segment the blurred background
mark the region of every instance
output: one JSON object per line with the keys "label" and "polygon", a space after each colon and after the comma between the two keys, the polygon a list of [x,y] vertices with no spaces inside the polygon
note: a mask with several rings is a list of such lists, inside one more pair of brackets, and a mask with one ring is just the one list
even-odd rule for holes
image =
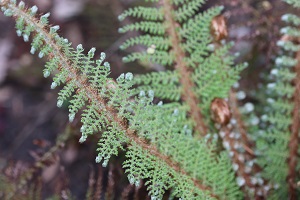
{"label": "blurred background", "polygon": [[[35,193],[37,199],[55,198],[60,199],[86,199],[90,193],[93,199],[148,199],[146,190],[143,186],[136,188],[129,184],[121,166],[124,155],[120,154],[118,158],[113,158],[108,167],[103,168],[95,163],[98,134],[91,137],[83,144],[78,144],[80,122],[75,120],[72,124],[68,123],[67,105],[62,109],[57,108],[56,103],[58,89],[54,91],[50,89],[51,80],[43,78],[42,71],[45,60],[30,54],[30,43],[26,43],[15,35],[14,20],[0,14],[0,171],[0,199],[4,198],[4,190],[14,193],[12,199],[31,199],[30,192]],[[86,51],[93,47],[97,48],[96,55],[105,52],[110,63],[112,72],[111,76],[115,78],[121,73],[130,71],[136,74],[146,73],[150,71],[167,70],[163,66],[147,63],[136,63],[122,64],[122,57],[129,52],[119,51],[119,46],[129,37],[140,33],[119,34],[117,29],[135,20],[130,18],[121,22],[117,20],[119,14],[131,6],[147,4],[143,1],[135,0],[25,0],[26,5],[37,5],[40,13],[51,12],[50,23],[60,26],[59,34],[70,40],[75,48],[78,44],[82,44]],[[215,5],[225,5],[223,14],[227,21],[229,36],[227,40],[236,42],[231,53],[239,53],[236,62],[249,62],[249,67],[243,72],[239,88],[247,93],[247,97],[241,103],[250,101],[256,103],[263,101],[265,93],[263,89],[270,69],[277,52],[276,42],[280,39],[279,30],[282,25],[279,19],[283,13],[290,12],[290,8],[279,0],[211,0],[199,12]],[[140,51],[147,48],[142,46],[136,46],[129,50]]]}

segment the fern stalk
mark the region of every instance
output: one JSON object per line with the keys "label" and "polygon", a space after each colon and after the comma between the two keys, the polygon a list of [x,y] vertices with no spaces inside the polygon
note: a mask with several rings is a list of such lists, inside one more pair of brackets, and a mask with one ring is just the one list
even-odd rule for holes
{"label": "fern stalk", "polygon": [[[231,89],[229,97],[229,101],[231,106],[232,113],[232,117],[237,121],[237,124],[236,125],[238,130],[241,135],[242,140],[245,145],[250,148],[247,152],[253,155],[253,152],[251,152],[252,146],[252,145],[249,138],[248,137],[247,133],[246,129],[247,130],[238,107],[238,101],[237,103],[236,93],[232,90]],[[244,149],[247,151],[247,148]]]}
{"label": "fern stalk", "polygon": [[[246,197],[250,199],[254,198],[256,199],[260,199],[267,196],[268,191],[269,190],[265,191],[261,188],[267,184],[261,177],[257,177],[257,175],[260,171],[260,167],[254,162],[255,156],[252,150],[252,144],[247,136],[247,132],[246,127],[242,119],[238,108],[236,96],[235,92],[231,90],[229,100],[232,113],[230,121],[232,122],[228,124],[218,124],[220,128],[219,133],[222,140],[223,147],[228,151],[232,161],[233,168],[236,173],[238,183],[241,188],[244,192]],[[219,104],[222,105],[220,101],[219,100]],[[232,123],[233,120],[236,123]]]}
{"label": "fern stalk", "polygon": [[300,112],[299,114],[300,106],[300,51],[298,51],[296,55],[296,59],[298,62],[295,68],[296,77],[294,78],[295,90],[293,99],[294,103],[294,106],[292,114],[292,118],[293,120],[291,126],[291,132],[290,141],[288,147],[289,147],[289,151],[288,166],[289,166],[287,179],[290,198],[291,199],[295,199],[297,198],[296,191],[295,187],[296,189],[297,165],[298,159],[299,140],[300,118]]}
{"label": "fern stalk", "polygon": [[203,117],[201,111],[199,107],[199,100],[193,90],[194,86],[195,86],[191,78],[192,77],[191,73],[183,59],[186,56],[179,44],[181,43],[179,36],[176,30],[177,23],[174,19],[173,14],[172,16],[173,7],[170,0],[162,0],[161,3],[165,14],[165,18],[166,30],[170,38],[175,57],[174,63],[175,69],[177,69],[180,75],[180,82],[183,87],[181,97],[183,101],[186,101],[190,108],[191,116],[195,123],[195,129],[202,135],[207,135],[208,129],[204,122]]}

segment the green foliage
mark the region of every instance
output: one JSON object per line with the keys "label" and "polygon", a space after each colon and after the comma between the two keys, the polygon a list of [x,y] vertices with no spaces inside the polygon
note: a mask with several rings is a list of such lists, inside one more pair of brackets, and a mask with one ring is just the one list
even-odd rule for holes
{"label": "green foliage", "polygon": [[151,89],[155,91],[155,96],[168,99],[175,101],[178,101],[182,92],[182,88],[179,84],[179,75],[177,72],[167,71],[162,71],[158,72],[150,73],[143,75],[138,76],[134,79],[134,83],[140,85],[136,90],[137,95],[138,94],[140,90],[145,91]]}
{"label": "green foliage", "polygon": [[[51,87],[53,89],[61,85],[66,85],[59,91],[57,106],[61,107],[64,101],[69,101],[69,119],[71,123],[74,119],[76,114],[81,110],[81,118],[82,126],[80,130],[82,134],[79,142],[84,142],[91,133],[101,132],[102,136],[98,143],[96,162],[103,162],[102,166],[107,166],[108,160],[127,144],[127,160],[123,163],[131,183],[138,184],[140,179],[146,179],[146,184],[152,199],[161,199],[166,189],[171,189],[174,196],[186,199],[234,199],[241,195],[235,182],[233,171],[229,168],[223,169],[231,163],[224,153],[221,157],[214,151],[215,144],[208,145],[204,142],[194,140],[192,136],[192,122],[187,117],[188,107],[177,103],[152,105],[154,94],[153,90],[139,90],[139,95],[134,97],[137,92],[131,88],[135,82],[131,73],[121,74],[116,81],[109,78],[110,68],[108,63],[104,62],[105,54],[101,52],[100,59],[93,60],[95,48],[93,48],[85,55],[82,45],[78,45],[75,50],[71,47],[71,43],[57,34],[58,26],[48,26],[48,20],[49,14],[42,15],[38,20],[35,16],[38,8],[35,6],[27,10],[22,2],[17,6],[15,1],[1,1],[1,8],[6,15],[16,17],[17,34],[23,37],[25,42],[31,38],[31,53],[38,53],[39,58],[48,57],[48,61],[45,66],[44,76],[48,77],[51,73],[58,72],[54,75]],[[165,35],[165,27],[162,23],[154,22],[141,22],[121,28],[123,31],[134,30],[141,30],[150,32],[156,35]],[[161,54],[156,53],[156,60],[172,64],[171,55],[168,61],[169,52],[161,51]],[[139,12],[146,11],[141,8],[125,12],[124,16],[131,15],[139,16]],[[153,75],[149,75],[150,82],[159,85],[162,80]],[[169,75],[169,80],[178,81],[177,73],[161,72]],[[149,14],[151,10],[140,15],[146,19],[152,19]],[[178,99],[178,94],[169,94],[168,96]],[[213,58],[206,61],[214,64]],[[157,14],[156,19],[163,19]],[[220,50],[221,55],[227,51]],[[233,64],[229,59],[227,64]],[[179,90],[176,86],[173,90]],[[187,9],[183,7],[182,12]],[[159,38],[155,41],[160,42]]]}
{"label": "green foliage", "polygon": [[[289,26],[282,28],[280,32],[291,38],[286,40],[282,39],[276,44],[284,50],[284,55],[280,55],[275,61],[276,65],[274,69],[272,69],[271,74],[272,79],[274,82],[268,84],[268,90],[271,91],[271,97],[269,100],[271,113],[267,115],[267,120],[270,124],[268,129],[262,134],[262,138],[258,143],[258,148],[261,152],[259,162],[262,167],[264,167],[263,175],[266,179],[270,180],[276,189],[272,194],[271,199],[279,199],[286,198],[289,194],[287,184],[287,180],[289,167],[287,161],[290,155],[289,151],[291,147],[289,144],[291,139],[291,126],[294,120],[292,114],[297,102],[295,96],[296,87],[290,83],[296,81],[297,72],[295,71],[295,67],[299,61],[295,57],[295,53],[299,51],[299,46],[292,38],[300,36],[300,29],[295,27],[299,25],[300,21],[300,18],[291,14],[286,14],[281,17],[283,21],[289,24]],[[295,7],[300,2],[296,1],[285,1],[289,3],[294,3]]]}
{"label": "green foliage", "polygon": [[[142,45],[147,50],[144,52],[135,52],[123,58],[124,62],[129,62],[137,60],[146,61],[150,61],[168,67],[174,68],[164,72],[154,72],[150,74],[142,75],[133,80],[134,84],[138,85],[137,91],[140,90],[152,89],[158,98],[178,101],[183,98],[182,94],[185,92],[182,85],[185,80],[179,80],[183,78],[182,72],[177,66],[180,59],[182,59],[187,70],[192,71],[190,79],[193,83],[193,91],[200,102],[200,106],[206,115],[208,113],[211,100],[216,97],[227,98],[230,87],[238,80],[240,71],[245,67],[243,66],[232,67],[234,57],[227,54],[231,45],[225,45],[220,48],[216,48],[210,32],[210,25],[213,18],[221,12],[222,7],[217,7],[211,8],[202,13],[198,11],[204,2],[203,0],[195,1],[173,1],[172,10],[170,10],[173,22],[166,18],[166,11],[162,2],[157,8],[141,7],[127,10],[118,18],[122,20],[129,16],[139,18],[140,22],[128,25],[120,29],[121,33],[132,30],[141,30],[143,34],[135,37],[130,38],[121,45],[121,49],[125,49],[135,45]],[[176,23],[175,33],[179,39],[175,42],[174,37],[170,34],[170,23]],[[176,54],[176,48],[181,49],[184,53],[183,57],[179,58]],[[141,29],[141,24],[149,24],[148,28]],[[147,12],[154,12],[153,17],[149,17]],[[221,83],[223,87],[218,87]]]}
{"label": "green foliage", "polygon": [[[121,75],[115,80],[109,77],[111,68],[109,63],[105,61],[105,53],[101,53],[98,60],[94,60],[95,47],[86,52],[81,43],[74,49],[68,40],[58,35],[59,26],[49,26],[49,13],[38,17],[36,5],[28,9],[22,1],[17,5],[16,1],[0,0],[1,9],[5,15],[14,17],[16,21],[17,36],[23,37],[25,42],[32,41],[30,53],[37,54],[39,58],[48,57],[43,73],[44,77],[54,76],[51,89],[62,86],[58,93],[57,106],[61,108],[64,103],[68,101],[69,119],[71,123],[78,114],[82,122],[80,142],[85,142],[91,134],[98,133],[102,134],[98,142],[96,162],[106,167],[111,157],[119,154],[120,150],[126,151],[126,159],[123,164],[129,183],[139,187],[142,178],[152,199],[162,199],[166,190],[170,190],[171,198],[190,199],[241,199],[251,196],[251,190],[245,186],[245,177],[240,177],[236,168],[245,166],[235,164],[231,157],[243,155],[245,149],[239,154],[241,144],[236,136],[241,137],[241,131],[229,124],[219,124],[220,130],[210,118],[210,108],[212,100],[216,98],[227,98],[230,88],[238,81],[240,73],[247,65],[234,66],[235,56],[230,55],[229,50],[232,45],[222,41],[216,41],[211,32],[211,23],[222,11],[223,7],[214,7],[200,13],[205,0],[163,0],[155,7],[135,7],[129,9],[119,16],[119,21],[132,16],[139,21],[120,28],[118,32],[139,31],[140,35],[128,39],[119,47],[124,50],[136,45],[144,46],[145,52],[134,52],[123,58],[126,63],[138,60],[152,62],[165,66],[166,71],[149,73],[135,77],[129,72]],[[285,199],[288,195],[287,177],[289,177],[289,164],[285,161],[290,159],[291,125],[295,119],[292,114],[298,102],[294,100],[298,74],[294,70],[298,62],[294,54],[300,50],[296,38],[300,38],[300,19],[297,15],[287,14],[281,18],[291,26],[283,27],[280,32],[291,39],[278,41],[277,45],[281,47],[284,53],[276,59],[276,67],[271,72],[272,82],[266,86],[271,94],[267,101],[271,104],[267,109],[272,111],[265,116],[268,127],[261,133],[257,143],[258,153],[258,163],[263,169],[261,173],[264,179],[257,191],[269,191],[272,186],[271,199]],[[300,7],[299,1],[286,0],[286,2],[296,7]],[[254,175],[247,174],[246,178],[259,182]],[[14,190],[0,183],[0,187],[8,191]],[[247,158],[246,162],[252,167],[254,160]],[[216,137],[212,136],[218,131],[221,137]],[[0,176],[2,182],[8,182],[4,177]],[[228,134],[223,131],[232,128]],[[155,104],[156,99],[163,100]],[[230,140],[238,143],[229,144]],[[226,141],[225,137],[233,139]],[[220,147],[221,142],[225,148]],[[256,174],[260,179],[260,173]],[[231,151],[226,152],[224,148]]]}
{"label": "green foliage", "polygon": [[[165,119],[166,121],[166,116],[160,116],[162,111],[153,114],[154,108],[150,111],[144,111],[143,113],[151,114],[148,120],[136,114],[139,119],[144,119],[139,123],[147,122],[146,130],[142,126],[141,129],[134,128],[148,138],[153,143],[160,147],[160,151],[166,150],[165,155],[171,155],[176,162],[181,163],[183,168],[189,173],[195,174],[195,179],[202,180],[212,188],[231,188],[234,190],[228,189],[228,199],[235,198],[240,195],[234,192],[236,183],[233,179],[229,178],[230,170],[222,170],[213,166],[206,168],[209,163],[214,164],[217,159],[213,154],[205,152],[210,148],[204,143],[201,149],[197,144],[186,145],[191,143],[182,138],[178,141],[178,136],[172,140],[174,136],[170,133],[180,132],[189,135],[195,134],[195,126],[196,122],[186,116],[190,115],[191,109],[195,109],[193,104],[185,100],[194,98],[185,90],[188,86],[198,99],[195,103],[206,117],[210,115],[209,107],[212,100],[216,97],[224,98],[228,96],[229,89],[238,80],[240,71],[245,67],[243,66],[232,67],[234,56],[229,56],[228,51],[231,45],[224,45],[220,47],[213,43],[213,39],[211,35],[210,26],[212,19],[221,12],[222,7],[217,7],[211,8],[202,13],[198,11],[205,1],[161,1],[159,5],[155,8],[151,7],[143,7],[131,8],[119,16],[120,21],[130,17],[138,18],[139,22],[127,25],[119,29],[121,33],[136,30],[143,34],[130,38],[121,45],[121,49],[125,50],[130,47],[137,45],[143,45],[145,52],[134,52],[123,58],[123,61],[128,62],[139,60],[152,62],[162,65],[170,70],[159,72],[153,72],[145,75],[141,75],[133,79],[133,84],[137,86],[135,94],[152,89],[157,98],[170,100],[177,103],[173,114],[179,112],[178,107],[186,108],[182,118],[175,123],[171,121],[164,124],[157,122],[153,123],[150,119],[154,116],[159,116],[158,120]],[[202,164],[191,165],[191,162],[185,163],[185,159],[189,159],[191,156],[200,162],[205,161],[202,169]],[[145,132],[154,127],[160,136],[152,136]],[[216,131],[211,124],[210,118],[203,119],[207,126],[211,127],[210,133]],[[218,186],[214,185],[215,175],[220,178],[221,176],[228,181],[220,181]],[[220,160],[228,162],[228,157],[223,154]],[[226,173],[220,176],[212,173],[217,171]],[[161,143],[155,144],[158,142],[152,140],[157,137],[157,140],[162,139]],[[214,194],[224,194],[224,191],[220,192],[217,189]],[[152,12],[154,16],[149,16],[148,12]],[[184,72],[191,73],[185,76]],[[213,157],[215,160],[208,159]],[[223,167],[227,164],[223,163]],[[226,182],[226,186],[222,184]],[[184,143],[177,143],[180,141]]]}
{"label": "green foliage", "polygon": [[[122,74],[117,83],[108,78],[110,67],[107,62],[102,63],[106,55],[102,52],[99,60],[93,61],[95,49],[94,47],[85,56],[82,45],[78,45],[76,49],[73,49],[67,39],[60,37],[56,32],[59,28],[56,26],[50,27],[47,25],[49,14],[42,15],[38,21],[34,16],[37,9],[35,6],[30,9],[25,9],[22,1],[17,7],[14,2],[2,2],[6,4],[0,8],[9,16],[11,11],[15,17],[17,22],[16,26],[18,35],[23,37],[26,42],[32,34],[31,53],[39,52],[39,57],[48,56],[48,61],[45,66],[44,75],[47,78],[54,70],[59,72],[55,74],[51,86],[51,90],[62,84],[65,84],[64,88],[59,92],[57,106],[61,107],[64,101],[69,100],[69,120],[72,122],[78,111],[82,110],[81,119],[82,125],[81,129],[82,135],[79,142],[84,142],[89,135],[106,129],[107,127],[112,136],[107,136],[104,131],[104,137],[100,140],[100,144],[107,142],[106,146],[103,145],[99,147],[100,155],[105,159],[104,164],[109,159],[111,155],[117,153],[117,149],[111,149],[110,146],[118,148],[125,141],[118,137],[117,139],[119,146],[113,139],[115,134],[121,134],[122,132],[118,126],[114,121],[112,114],[106,111],[119,108],[119,114],[125,116],[124,111],[127,107],[127,100],[131,95],[128,89],[131,85],[129,83],[132,78],[132,73],[127,73],[124,79]],[[118,87],[118,89],[108,91],[108,87]],[[104,98],[111,99],[106,103]],[[125,97],[125,100],[119,97]]]}

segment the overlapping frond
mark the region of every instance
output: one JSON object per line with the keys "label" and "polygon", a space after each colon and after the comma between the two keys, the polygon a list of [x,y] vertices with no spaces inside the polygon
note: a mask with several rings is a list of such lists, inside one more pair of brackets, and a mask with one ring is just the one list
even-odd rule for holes
{"label": "overlapping frond", "polygon": [[[26,8],[22,1],[17,6],[16,1],[0,0],[1,10],[8,16],[13,16],[17,22],[17,34],[23,37],[25,41],[33,40],[31,53],[38,53],[39,57],[47,57],[48,61],[45,66],[44,75],[46,77],[55,72],[51,86],[52,90],[61,85],[65,85],[59,92],[57,107],[63,106],[64,101],[69,101],[69,121],[72,122],[80,109],[82,126],[80,130],[82,134],[79,142],[84,142],[90,134],[101,132],[102,136],[98,143],[98,155],[95,162],[101,162],[105,167],[112,155],[117,155],[119,150],[124,148],[125,142],[127,147],[127,159],[124,164],[127,171],[130,183],[138,184],[140,179],[146,179],[146,184],[152,199],[161,199],[165,190],[171,188],[174,196],[185,199],[235,199],[240,196],[239,189],[235,183],[233,171],[229,168],[224,171],[224,166],[228,165],[229,159],[224,156],[218,156],[214,150],[213,143],[209,148],[206,143],[194,140],[192,136],[193,122],[186,116],[190,106],[177,103],[164,104],[160,103],[153,106],[154,90],[140,91],[138,96],[134,97],[136,91],[131,88],[134,83],[132,73],[121,74],[117,80],[109,79],[110,67],[108,63],[104,62],[105,54],[101,52],[99,60],[94,60],[95,48],[90,49],[86,55],[81,44],[74,49],[69,41],[57,35],[58,26],[49,27],[48,20],[49,14],[43,15],[38,19],[35,15],[38,7]],[[143,23],[143,29],[155,32],[163,27],[154,25],[153,30],[150,25],[154,23]],[[170,81],[178,82],[176,73],[169,73]],[[150,75],[149,80],[157,84],[163,80]],[[134,13],[130,11],[128,15]],[[143,16],[147,18],[148,14]]]}
{"label": "overlapping frond", "polygon": [[179,74],[175,71],[166,71],[162,72],[163,71],[159,72],[149,73],[148,74],[137,76],[133,81],[133,83],[137,85],[141,85],[138,89],[137,87],[137,92],[138,94],[140,90],[147,91],[151,89],[155,91],[155,96],[159,98],[164,98],[176,101],[178,101],[180,98],[182,88],[179,84]]}
{"label": "overlapping frond", "polygon": [[[270,105],[272,112],[267,116],[267,120],[270,124],[270,126],[262,136],[264,138],[258,143],[258,147],[260,150],[262,155],[258,162],[264,167],[263,176],[271,181],[275,189],[272,194],[272,198],[280,199],[281,198],[288,198],[295,199],[295,195],[300,192],[294,187],[295,183],[299,178],[296,174],[297,158],[298,145],[299,117],[299,79],[300,75],[299,66],[300,56],[298,44],[296,42],[299,38],[300,29],[296,27],[299,23],[300,18],[291,14],[286,14],[282,16],[282,20],[288,23],[289,26],[280,29],[283,36],[276,44],[284,49],[285,55],[279,56],[276,60],[276,67],[271,72],[274,82],[268,84],[268,90],[272,91],[272,98],[269,98]],[[299,1],[285,1],[297,6]]]}
{"label": "overlapping frond", "polygon": [[[213,18],[221,13],[222,7],[215,7],[208,9],[204,12],[198,12],[205,1],[201,0],[172,1],[166,0],[161,0],[157,7],[142,7],[132,8],[120,15],[119,19],[122,20],[129,16],[137,18],[141,21],[139,22],[125,26],[118,31],[123,33],[132,30],[142,30],[140,35],[130,38],[121,45],[122,50],[135,45],[141,45],[145,47],[146,52],[134,52],[123,58],[123,61],[128,62],[138,60],[149,61],[168,67],[174,74],[178,74],[178,81],[174,81],[169,78],[170,72],[162,73],[161,72],[139,77],[135,84],[138,85],[137,90],[143,90],[151,88],[157,97],[174,101],[179,101],[190,106],[192,116],[196,128],[200,133],[205,135],[208,131],[206,127],[209,120],[202,119],[200,107],[207,113],[209,106],[211,100],[216,97],[227,97],[230,86],[237,81],[239,73],[244,67],[233,67],[233,61],[234,57],[228,55],[229,44],[219,49],[218,44],[214,43],[210,28]],[[153,12],[155,17],[147,17],[149,11]],[[141,29],[141,24],[149,24],[149,27]],[[164,81],[158,81],[158,76]],[[222,87],[217,87],[222,82]],[[150,81],[150,75],[152,80]],[[185,100],[190,99],[190,101]]]}
{"label": "overlapping frond", "polygon": [[[130,182],[135,182],[141,178],[146,178],[153,179],[154,176],[156,189],[160,191],[160,195],[162,195],[163,187],[166,189],[171,188],[181,195],[178,196],[194,199],[212,198],[231,199],[240,198],[241,193],[236,185],[234,175],[230,167],[230,162],[226,153],[219,156],[216,152],[215,143],[208,147],[205,141],[198,141],[193,138],[191,134],[192,130],[191,124],[185,116],[186,109],[180,107],[180,104],[168,105],[165,107],[161,104],[156,107],[143,106],[145,110],[150,109],[152,110],[137,113],[133,117],[132,124],[139,134],[143,136],[158,148],[162,155],[166,156],[164,159],[168,161],[169,157],[176,163],[180,163],[180,166],[174,166],[175,168],[180,167],[184,172],[180,179],[185,180],[188,173],[199,188],[191,193],[182,193],[178,187],[182,187],[182,184],[186,187],[191,188],[189,181],[187,183],[178,183],[173,177],[178,177],[173,173],[173,169],[168,166],[159,169],[156,163],[147,162],[145,171],[149,171],[153,174],[149,177],[138,177],[135,170],[140,170],[130,167],[129,162],[133,162],[132,160],[124,162],[129,174],[135,174],[137,175],[129,175],[134,179]],[[140,165],[141,161],[137,160],[134,165]],[[144,129],[143,123],[147,123],[147,129]],[[132,157],[132,151],[128,154]],[[197,190],[201,188],[204,190]],[[224,169],[226,165],[226,170]]]}

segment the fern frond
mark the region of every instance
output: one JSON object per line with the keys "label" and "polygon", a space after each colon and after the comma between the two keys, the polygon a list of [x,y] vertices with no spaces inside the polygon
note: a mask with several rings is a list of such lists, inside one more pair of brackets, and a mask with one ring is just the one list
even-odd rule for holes
{"label": "fern frond", "polygon": [[[90,134],[97,132],[104,132],[98,144],[98,155],[95,162],[101,162],[104,167],[112,155],[116,155],[120,149],[124,149],[124,144],[127,144],[127,159],[124,164],[128,174],[130,182],[137,184],[140,178],[146,179],[146,184],[153,199],[160,199],[166,189],[173,188],[176,197],[190,199],[234,199],[240,196],[239,189],[234,180],[234,175],[231,169],[224,171],[221,165],[230,162],[223,157],[219,160],[213,144],[208,147],[205,142],[194,140],[191,135],[192,123],[187,117],[188,105],[164,104],[153,105],[154,93],[152,89],[146,92],[141,91],[138,97],[133,97],[135,91],[131,89],[133,82],[133,77],[131,73],[121,74],[116,81],[108,77],[111,68],[108,63],[103,62],[105,55],[102,53],[97,61],[93,60],[95,50],[93,47],[85,56],[83,46],[79,45],[74,49],[68,41],[57,34],[57,28],[50,28],[44,15],[42,19],[37,19],[35,15],[37,8],[26,9],[23,2],[17,6],[15,1],[2,0],[0,6],[5,14],[22,20],[21,29],[17,29],[17,33],[26,41],[32,38],[33,53],[39,51],[39,57],[48,56],[48,61],[43,75],[47,77],[56,70],[51,89],[62,84],[66,85],[59,93],[57,105],[61,107],[64,101],[69,100],[69,120],[72,121],[80,109],[82,126],[80,142],[84,142]],[[190,155],[194,155],[198,164],[190,165],[191,159]],[[232,181],[224,185],[227,179]],[[180,147],[186,147],[183,151]]]}
{"label": "fern frond", "polygon": [[148,32],[152,34],[163,35],[165,33],[165,29],[164,28],[161,24],[161,23],[149,21],[144,22],[144,21],[140,22],[139,22],[132,24],[127,25],[123,27],[118,30],[120,33],[124,33],[128,31],[139,31]]}
{"label": "fern frond", "polygon": [[155,91],[155,96],[159,98],[172,100],[177,101],[180,99],[181,90],[182,90],[181,86],[179,84],[179,74],[175,71],[166,71],[162,72],[156,72],[138,76],[133,80],[133,83],[137,85],[142,85],[136,90],[138,94],[140,90],[147,91],[151,89]]}
{"label": "fern frond", "polygon": [[135,17],[137,18],[141,18],[147,20],[154,20],[152,21],[162,20],[163,18],[163,14],[162,10],[161,10],[154,8],[150,8],[140,6],[138,7],[131,8],[126,11],[119,16],[119,20],[122,20],[129,16]]}
{"label": "fern frond", "polygon": [[137,53],[133,53],[123,58],[123,61],[126,62],[132,62],[137,60],[154,62],[165,66],[173,64],[174,56],[173,54],[168,54],[167,52],[163,51],[154,50],[154,53],[143,52]]}
{"label": "fern frond", "polygon": [[[267,116],[268,121],[271,125],[263,136],[262,140],[257,143],[262,155],[258,162],[264,167],[263,177],[270,179],[276,190],[271,194],[271,198],[286,198],[288,195],[290,199],[296,199],[300,191],[295,187],[295,183],[300,179],[296,172],[297,164],[297,152],[299,148],[299,139],[298,132],[300,127],[299,122],[299,113],[300,105],[299,96],[300,92],[299,81],[300,73],[299,69],[300,55],[298,46],[295,42],[299,37],[300,30],[294,26],[299,26],[299,17],[294,15],[286,14],[282,16],[282,20],[292,25],[281,29],[281,33],[284,34],[287,39],[283,39],[277,42],[277,45],[283,48],[289,56],[279,56],[275,62],[277,67],[271,71],[271,75],[281,82],[268,83],[268,88],[276,98],[276,100],[271,99],[270,101],[273,112]],[[300,6],[299,1],[291,1],[287,0],[286,2],[295,6],[295,7]]]}
{"label": "fern frond", "polygon": [[168,50],[171,45],[171,42],[162,37],[158,36],[143,35],[133,38],[131,38],[125,41],[120,47],[123,50],[128,48],[128,47],[140,44],[146,46],[146,47],[150,47],[151,45],[155,45],[155,50]]}
{"label": "fern frond", "polygon": [[176,10],[175,14],[176,18],[177,21],[181,22],[187,20],[189,18],[194,16],[205,1],[206,0],[193,0],[195,1],[190,1],[184,4]]}
{"label": "fern frond", "polygon": [[[133,16],[142,20],[138,23],[127,25],[123,28],[121,28],[122,32],[140,28],[140,23],[155,23],[157,27],[160,27],[161,31],[152,31],[148,30],[141,36],[130,38],[121,45],[123,50],[133,45],[141,45],[146,46],[146,52],[131,53],[122,60],[126,62],[138,60],[145,60],[154,62],[164,66],[171,66],[179,78],[178,82],[174,82],[166,78],[164,84],[159,85],[153,82],[148,85],[148,77],[142,76],[138,79],[145,79],[145,81],[141,81],[134,83],[139,86],[137,89],[143,90],[151,88],[157,96],[163,99],[170,99],[174,101],[178,101],[180,95],[180,101],[190,107],[190,114],[194,121],[196,133],[197,132],[203,135],[216,130],[209,130],[212,121],[204,119],[203,115],[208,113],[210,101],[217,96],[224,97],[228,96],[229,89],[233,83],[237,81],[239,72],[244,68],[242,67],[233,68],[233,57],[228,55],[229,44],[215,52],[214,51],[210,27],[212,19],[221,12],[222,7],[217,7],[211,8],[202,13],[197,14],[204,2],[203,0],[177,1],[161,0],[157,8],[144,7],[145,10],[156,10],[155,13],[164,13],[163,18],[159,16],[156,20],[144,18],[140,7],[132,12],[132,10],[126,11],[120,17],[122,21],[125,17]],[[162,94],[162,91],[171,91],[170,94]],[[223,87],[216,87],[220,84],[221,80]],[[209,88],[202,85],[211,85]],[[158,75],[166,75],[158,73]],[[179,96],[176,92],[180,92]]]}

